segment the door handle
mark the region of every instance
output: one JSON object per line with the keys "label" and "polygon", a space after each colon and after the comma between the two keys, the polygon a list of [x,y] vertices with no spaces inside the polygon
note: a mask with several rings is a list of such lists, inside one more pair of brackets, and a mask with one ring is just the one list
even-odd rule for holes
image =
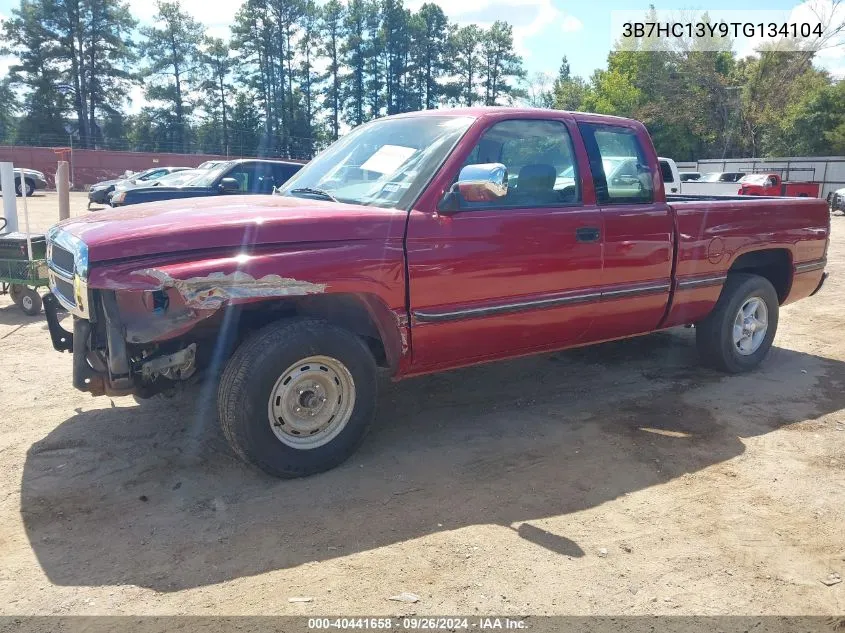
{"label": "door handle", "polygon": [[580,242],[597,242],[600,238],[600,229],[593,227],[583,227],[576,229],[576,239]]}

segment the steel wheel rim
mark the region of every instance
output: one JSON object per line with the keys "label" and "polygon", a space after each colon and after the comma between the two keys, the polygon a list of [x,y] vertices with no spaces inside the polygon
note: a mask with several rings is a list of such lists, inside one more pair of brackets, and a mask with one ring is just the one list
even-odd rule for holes
{"label": "steel wheel rim", "polygon": [[288,446],[298,449],[311,449],[320,447],[335,439],[345,427],[351,417],[355,402],[355,385],[351,374],[344,364],[338,360],[327,356],[310,356],[291,365],[277,379],[270,393],[268,404],[268,416],[271,429],[278,440]]}
{"label": "steel wheel rim", "polygon": [[33,301],[32,297],[28,295],[24,295],[21,299],[21,305],[24,310],[29,311],[33,309]]}
{"label": "steel wheel rim", "polygon": [[753,354],[760,348],[766,336],[768,328],[768,309],[764,300],[759,297],[751,297],[744,302],[736,315],[733,327],[733,338],[734,346],[739,354],[746,356]]}

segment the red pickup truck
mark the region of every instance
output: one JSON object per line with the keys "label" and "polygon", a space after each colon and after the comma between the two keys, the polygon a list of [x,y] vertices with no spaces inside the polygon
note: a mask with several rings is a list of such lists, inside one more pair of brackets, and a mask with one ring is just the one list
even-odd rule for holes
{"label": "red pickup truck", "polygon": [[[48,240],[51,293],[44,299],[49,328],[55,349],[73,351],[73,386],[93,394],[153,395],[204,375],[217,378],[217,412],[226,435],[237,455],[274,475],[293,478],[325,470],[345,460],[362,440],[376,408],[379,373],[398,379],[500,359],[573,347],[694,323],[702,361],[727,372],[744,372],[761,363],[775,337],[780,306],[813,295],[824,282],[830,218],[824,201],[675,196],[667,202],[657,156],[642,123],[615,117],[534,109],[476,108],[402,114],[362,125],[327,149],[286,183],[276,196],[175,200],[71,219],[51,229]],[[623,178],[605,172],[627,156],[636,166]],[[58,316],[62,307],[73,314],[73,332],[64,330]]]}
{"label": "red pickup truck", "polygon": [[783,181],[777,173],[763,173],[761,174],[750,174],[743,177],[739,182],[739,195],[777,196],[790,197],[810,197],[819,198],[820,184],[812,182],[797,182]]}

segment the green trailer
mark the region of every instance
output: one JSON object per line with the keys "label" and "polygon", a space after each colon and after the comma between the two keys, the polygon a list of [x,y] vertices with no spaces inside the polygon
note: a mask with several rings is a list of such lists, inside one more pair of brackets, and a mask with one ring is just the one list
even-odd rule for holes
{"label": "green trailer", "polygon": [[[9,294],[13,301],[17,305],[28,315],[38,315],[42,307],[42,300],[38,288],[48,287],[48,276],[45,249],[46,245],[43,235],[31,235],[15,233],[0,234],[0,294]],[[5,220],[0,218],[3,225],[0,230],[5,226]]]}

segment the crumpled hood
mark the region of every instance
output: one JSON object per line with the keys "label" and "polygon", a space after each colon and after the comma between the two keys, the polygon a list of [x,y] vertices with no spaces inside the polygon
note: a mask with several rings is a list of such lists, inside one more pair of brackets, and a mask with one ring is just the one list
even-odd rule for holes
{"label": "crumpled hood", "polygon": [[234,196],[223,195],[205,198],[178,199],[130,206],[112,211],[92,213],[66,220],[57,226],[82,240],[87,244],[90,263],[119,259],[219,248],[241,248],[251,245],[257,245],[386,239],[403,235],[406,211],[272,195]]}

